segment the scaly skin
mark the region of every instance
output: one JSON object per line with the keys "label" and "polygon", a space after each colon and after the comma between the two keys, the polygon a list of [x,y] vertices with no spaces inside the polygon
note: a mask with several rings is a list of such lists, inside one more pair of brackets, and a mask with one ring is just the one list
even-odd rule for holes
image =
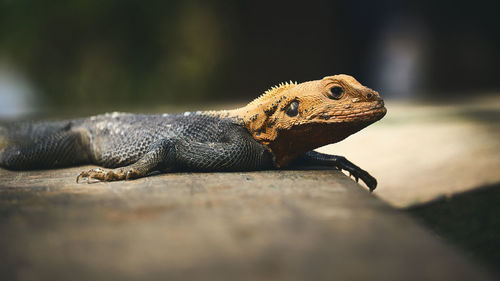
{"label": "scaly skin", "polygon": [[146,176],[154,171],[186,170],[193,171],[232,171],[255,170],[286,167],[295,164],[330,165],[349,172],[357,179],[361,178],[372,191],[377,185],[376,180],[366,172],[342,157],[314,152],[315,148],[340,141],[383,117],[386,112],[383,101],[377,92],[365,87],[349,75],[334,75],[319,80],[301,83],[285,83],[271,89],[244,107],[232,110],[160,115],[140,115],[117,113],[96,116],[88,118],[55,122],[31,123],[19,123],[0,128],[0,166],[16,170],[61,167],[92,163],[111,169],[98,168],[83,172],[77,177],[77,181],[83,178],[105,181],[132,179]]}

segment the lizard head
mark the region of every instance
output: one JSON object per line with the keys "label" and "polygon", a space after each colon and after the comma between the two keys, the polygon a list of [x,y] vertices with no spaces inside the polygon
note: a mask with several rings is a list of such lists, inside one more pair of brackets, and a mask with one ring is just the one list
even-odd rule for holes
{"label": "lizard head", "polygon": [[324,145],[340,141],[383,117],[386,112],[383,101],[378,92],[362,85],[352,76],[342,74],[340,75],[328,76],[318,80],[301,83],[283,83],[271,89],[245,107],[237,110],[239,118],[243,120],[246,127],[256,140],[266,145],[273,153],[279,166],[285,165],[299,154]]}

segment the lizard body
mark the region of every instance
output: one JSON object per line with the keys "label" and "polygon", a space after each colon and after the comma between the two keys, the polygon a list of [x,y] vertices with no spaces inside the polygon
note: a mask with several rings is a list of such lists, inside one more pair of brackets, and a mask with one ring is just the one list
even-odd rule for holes
{"label": "lizard body", "polygon": [[361,178],[372,191],[376,186],[376,180],[366,172],[342,157],[314,152],[315,148],[340,141],[383,117],[386,112],[383,101],[377,92],[362,85],[349,75],[334,75],[318,80],[301,83],[283,83],[266,91],[263,95],[241,108],[230,110],[172,114],[145,115],[141,114],[113,113],[78,119],[54,122],[18,123],[0,127],[0,166],[16,170],[61,167],[84,164],[96,164],[111,169],[107,170],[98,168],[82,172],[77,179],[85,178],[106,181],[143,177],[154,171],[178,170],[201,171],[232,171],[255,170],[286,167],[296,163],[326,164],[348,171],[357,178]]}

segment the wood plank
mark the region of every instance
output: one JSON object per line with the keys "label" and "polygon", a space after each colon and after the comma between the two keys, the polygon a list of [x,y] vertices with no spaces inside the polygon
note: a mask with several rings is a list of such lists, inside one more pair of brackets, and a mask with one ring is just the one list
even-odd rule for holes
{"label": "wood plank", "polygon": [[391,208],[340,172],[331,170],[245,172],[241,173],[182,173],[158,175],[133,181],[89,184],[75,184],[76,174],[88,166],[66,169],[43,171],[17,172],[0,170],[0,268],[5,280],[359,280],[494,280],[489,274],[435,237],[403,214]]}

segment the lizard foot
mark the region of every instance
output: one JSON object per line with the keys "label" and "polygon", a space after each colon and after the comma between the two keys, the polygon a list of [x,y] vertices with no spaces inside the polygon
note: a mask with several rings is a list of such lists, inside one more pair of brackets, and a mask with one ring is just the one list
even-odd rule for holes
{"label": "lizard foot", "polygon": [[360,178],[368,187],[371,193],[376,187],[377,185],[377,180],[367,172],[348,161],[346,159],[345,163],[344,161],[339,161],[337,168],[342,171],[343,170],[347,171],[350,177],[354,177],[354,178],[358,183]]}
{"label": "lizard foot", "polygon": [[302,163],[299,161],[305,161],[305,163],[316,165],[323,165],[333,167],[341,171],[347,171],[350,177],[354,177],[354,178],[358,183],[360,178],[367,186],[371,193],[377,186],[377,180],[367,172],[351,162],[342,156],[325,154],[314,151],[309,151],[298,158],[298,163]]}
{"label": "lizard foot", "polygon": [[124,168],[119,168],[110,170],[106,170],[101,168],[96,168],[81,172],[76,179],[77,184],[82,179],[87,179],[87,183],[92,183],[92,179],[99,181],[110,181],[127,180],[139,177],[140,175],[136,169],[132,168],[122,167]]}

